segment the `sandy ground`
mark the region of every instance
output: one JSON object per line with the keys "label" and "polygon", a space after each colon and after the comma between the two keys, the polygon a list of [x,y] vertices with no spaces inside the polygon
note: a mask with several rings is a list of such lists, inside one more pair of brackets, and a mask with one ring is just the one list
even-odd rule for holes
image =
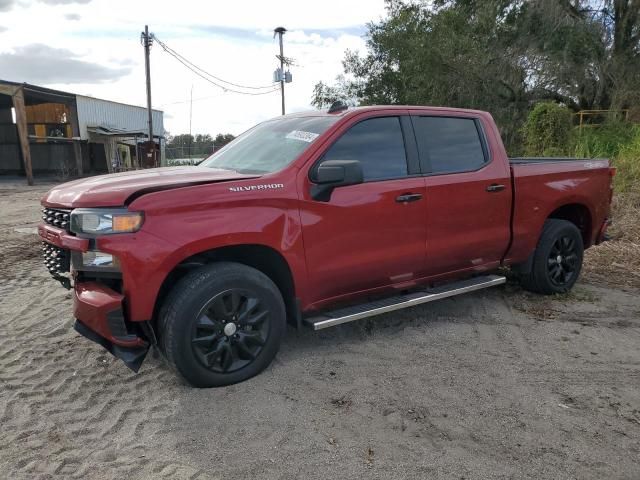
{"label": "sandy ground", "polygon": [[276,360],[266,372],[247,382],[222,389],[194,390],[180,383],[161,361],[150,356],[137,376],[103,350],[73,332],[70,294],[50,278],[40,263],[38,242],[33,229],[39,219],[39,197],[50,185],[29,188],[4,181],[0,186],[0,477],[10,479],[80,478],[263,479],[296,478],[518,478],[640,479],[640,299],[637,292],[581,282],[570,296],[547,298],[529,295],[513,284],[320,332],[290,330]]}

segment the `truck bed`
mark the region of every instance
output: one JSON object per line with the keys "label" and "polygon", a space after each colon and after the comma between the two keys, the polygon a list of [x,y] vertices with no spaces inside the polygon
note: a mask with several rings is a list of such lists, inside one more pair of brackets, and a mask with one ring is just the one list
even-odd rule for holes
{"label": "truck bed", "polygon": [[508,257],[521,258],[534,250],[545,220],[550,217],[569,219],[582,226],[586,248],[596,242],[599,231],[608,214],[612,191],[611,186],[612,175],[608,159],[584,159],[565,157],[519,157],[509,158],[514,194],[513,199],[512,244]]}

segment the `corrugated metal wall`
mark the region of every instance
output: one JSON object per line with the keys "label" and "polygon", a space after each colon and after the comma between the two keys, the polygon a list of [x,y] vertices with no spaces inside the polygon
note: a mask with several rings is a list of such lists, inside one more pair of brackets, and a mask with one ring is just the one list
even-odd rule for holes
{"label": "corrugated metal wall", "polygon": [[23,170],[16,126],[13,122],[12,117],[11,108],[9,107],[0,110],[0,173],[18,173]]}
{"label": "corrugated metal wall", "polygon": [[[76,98],[80,133],[81,139],[88,140],[87,126],[105,126],[130,131],[146,131],[148,127],[147,122],[147,111],[145,108],[102,100],[78,95]],[[154,135],[164,135],[163,116],[163,112],[155,110],[152,110],[153,130]]]}
{"label": "corrugated metal wall", "polygon": [[16,142],[15,144],[0,144],[0,173],[19,173],[23,171],[19,146]]}

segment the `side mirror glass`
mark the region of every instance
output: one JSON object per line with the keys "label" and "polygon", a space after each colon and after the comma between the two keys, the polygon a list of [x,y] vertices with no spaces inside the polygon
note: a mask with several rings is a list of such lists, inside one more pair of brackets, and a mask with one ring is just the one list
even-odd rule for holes
{"label": "side mirror glass", "polygon": [[312,188],[311,195],[315,200],[324,201],[328,201],[334,188],[362,183],[363,181],[363,171],[360,162],[356,160],[328,160],[319,164],[314,173],[312,180],[315,184]]}

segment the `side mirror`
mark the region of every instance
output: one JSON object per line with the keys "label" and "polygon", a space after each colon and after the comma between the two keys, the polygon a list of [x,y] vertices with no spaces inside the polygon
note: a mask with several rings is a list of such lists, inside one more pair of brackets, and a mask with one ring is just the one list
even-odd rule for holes
{"label": "side mirror", "polygon": [[311,195],[314,200],[323,201],[329,201],[332,192],[334,188],[362,183],[363,181],[363,171],[360,162],[356,160],[328,160],[319,164],[312,177],[312,181],[316,184],[312,186]]}

